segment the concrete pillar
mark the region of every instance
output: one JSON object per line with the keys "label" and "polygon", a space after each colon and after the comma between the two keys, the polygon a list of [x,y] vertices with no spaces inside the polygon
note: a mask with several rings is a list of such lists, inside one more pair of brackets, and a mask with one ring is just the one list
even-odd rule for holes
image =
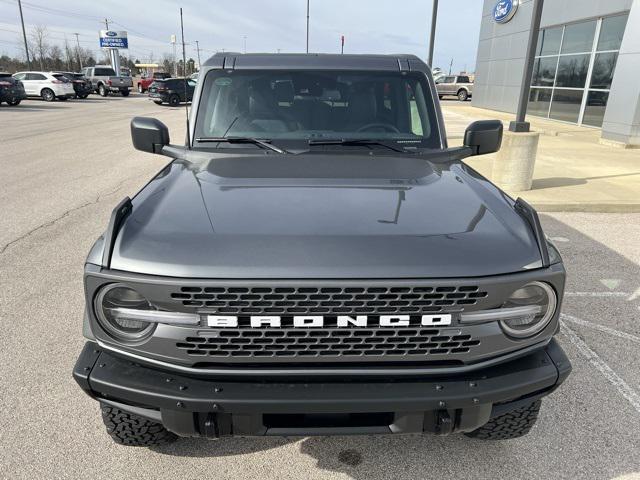
{"label": "concrete pillar", "polygon": [[534,169],[539,139],[539,132],[513,133],[505,130],[501,149],[496,155],[494,159],[492,175],[491,180],[502,189],[510,192],[517,191],[526,191],[531,189]]}

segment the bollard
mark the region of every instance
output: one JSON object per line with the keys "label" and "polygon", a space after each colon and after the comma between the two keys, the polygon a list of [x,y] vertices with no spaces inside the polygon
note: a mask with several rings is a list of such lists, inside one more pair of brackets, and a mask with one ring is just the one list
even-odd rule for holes
{"label": "bollard", "polygon": [[502,189],[508,191],[526,191],[531,189],[538,144],[540,134],[537,132],[526,132],[516,133],[505,131],[503,138],[502,146],[494,158],[492,174],[492,181]]}

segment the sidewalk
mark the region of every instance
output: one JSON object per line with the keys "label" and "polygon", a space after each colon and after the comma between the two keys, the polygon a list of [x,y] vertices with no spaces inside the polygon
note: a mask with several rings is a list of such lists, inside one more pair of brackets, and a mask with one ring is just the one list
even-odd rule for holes
{"label": "sidewalk", "polygon": [[[507,192],[514,197],[523,197],[539,211],[622,212],[640,212],[640,149],[623,149],[600,144],[600,130],[535,118],[527,117],[533,131],[541,132],[532,190],[524,192]],[[470,102],[444,101],[442,105],[450,146],[461,145],[465,128],[473,121],[484,119],[499,119],[503,121],[506,130],[514,115],[472,107]],[[469,159],[465,162],[491,180],[493,154]]]}

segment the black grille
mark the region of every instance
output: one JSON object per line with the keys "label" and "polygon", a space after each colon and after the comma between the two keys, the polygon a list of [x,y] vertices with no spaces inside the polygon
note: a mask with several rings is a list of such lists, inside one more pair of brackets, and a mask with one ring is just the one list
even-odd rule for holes
{"label": "black grille", "polygon": [[440,355],[468,354],[473,347],[480,345],[480,341],[468,335],[449,335],[437,329],[415,328],[358,328],[346,329],[240,329],[218,330],[214,335],[187,337],[184,342],[177,342],[176,347],[191,356],[224,358],[243,357],[323,357],[369,357],[410,356],[417,360],[425,360],[425,356]]}
{"label": "black grille", "polygon": [[320,314],[327,315],[350,314],[424,314],[448,311],[462,311],[467,305],[475,305],[478,300],[487,296],[487,292],[480,290],[478,286],[444,286],[432,287],[428,286],[388,287],[320,287],[201,287],[183,286],[179,291],[171,293],[171,299],[180,301],[184,307],[206,308],[208,312],[235,315],[257,315],[261,314],[294,315]]}

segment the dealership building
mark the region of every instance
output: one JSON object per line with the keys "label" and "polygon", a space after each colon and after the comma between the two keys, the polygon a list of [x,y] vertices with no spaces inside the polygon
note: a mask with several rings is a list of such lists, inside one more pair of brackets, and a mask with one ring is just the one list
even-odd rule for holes
{"label": "dealership building", "polygon": [[[528,106],[529,115],[601,129],[603,139],[631,146],[640,146],[640,0],[545,0],[539,32]],[[515,113],[521,92],[528,39],[531,28],[534,0],[484,0],[473,97],[473,104],[478,107]]]}

